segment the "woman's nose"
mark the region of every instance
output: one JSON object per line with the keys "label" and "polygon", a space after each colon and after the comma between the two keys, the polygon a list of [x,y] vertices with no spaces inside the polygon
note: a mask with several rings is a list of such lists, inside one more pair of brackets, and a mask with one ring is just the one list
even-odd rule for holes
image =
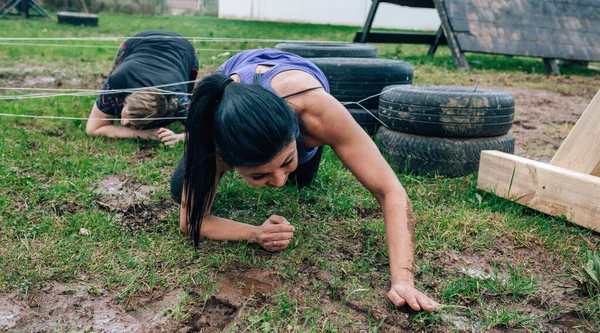
{"label": "woman's nose", "polygon": [[272,175],[272,178],[269,183],[272,187],[276,187],[278,188],[283,186],[287,180],[287,173],[283,172],[277,172]]}
{"label": "woman's nose", "polygon": [[121,119],[121,125],[127,127],[130,123],[131,122],[127,119]]}

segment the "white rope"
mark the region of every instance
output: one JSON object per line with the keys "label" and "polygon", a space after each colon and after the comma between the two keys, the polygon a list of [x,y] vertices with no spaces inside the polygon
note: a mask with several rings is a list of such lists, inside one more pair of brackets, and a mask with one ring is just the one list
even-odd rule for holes
{"label": "white rope", "polygon": [[[90,96],[98,94],[132,93],[144,89],[148,89],[150,88],[159,90],[159,92],[146,92],[149,94],[176,95],[182,95],[191,96],[191,93],[183,93],[165,90],[158,88],[194,83],[194,79],[189,81],[185,81],[167,84],[145,87],[125,89],[105,90],[63,90],[66,91],[77,91],[72,93],[60,93],[55,94],[43,93],[34,94],[14,95],[6,95],[0,96],[0,100],[18,100],[40,98],[60,97],[69,96],[75,96],[79,97],[84,96]],[[38,88],[8,87],[0,87],[0,90],[35,90]],[[58,89],[52,90],[49,88],[39,88],[40,90],[47,89],[47,91],[62,91]]]}
{"label": "white rope", "polygon": [[[109,118],[82,118],[72,117],[50,116],[20,115],[22,114],[10,114],[0,113],[0,116],[9,117],[22,117],[27,118],[50,119],[79,120],[104,120],[108,119],[113,120],[121,120],[121,119]],[[371,112],[360,103],[370,99],[381,95],[389,91],[399,89],[403,87],[399,86],[398,87],[387,89],[379,93],[362,99],[356,102],[341,102],[342,105],[357,105],[363,109],[385,127],[387,128],[387,125]],[[169,117],[165,118],[142,118],[148,120],[171,120],[186,119],[186,117]],[[182,83],[168,84],[171,85],[194,82],[193,81],[180,82]],[[122,120],[137,120],[140,118],[129,119],[124,117]],[[159,85],[151,88],[159,87],[168,86],[166,85]],[[34,88],[22,88],[25,89],[36,89]],[[109,90],[109,92],[115,92],[113,89],[113,91]],[[68,94],[61,94],[64,96]],[[1,90],[6,88],[0,88]],[[61,95],[60,93],[55,95]],[[0,100],[2,99],[0,96]]]}
{"label": "white rope", "polygon": [[172,117],[150,118],[106,118],[84,117],[74,117],[52,116],[25,115],[21,114],[10,114],[0,113],[0,116],[5,117],[31,118],[38,119],[47,119],[70,120],[107,120],[114,121],[127,120],[131,121],[138,120],[184,120],[188,117]]}
{"label": "white rope", "polygon": [[388,128],[388,126],[370,111],[361,104],[359,103],[361,103],[372,98],[379,96],[389,91],[396,90],[401,88],[401,86],[398,86],[398,87],[387,89],[383,91],[380,93],[370,96],[358,101],[359,102],[341,102],[341,104],[345,106],[348,105],[357,105],[359,106],[368,113],[380,123],[385,127]]}
{"label": "white rope", "polygon": [[348,42],[311,40],[297,40],[275,39],[242,38],[209,37],[195,37],[173,36],[152,36],[138,37],[134,36],[130,37],[122,36],[107,36],[103,37],[0,37],[0,41],[119,41],[125,39],[187,39],[191,42],[259,42],[272,43],[295,42],[304,43],[308,42],[319,43],[324,43],[345,44]]}
{"label": "white rope", "polygon": [[[85,48],[108,48],[117,49],[121,46],[109,45],[95,45],[73,44],[50,44],[28,43],[1,42],[0,41],[0,45],[5,45],[28,46],[33,46],[56,47],[62,47]],[[204,48],[195,50],[198,52],[220,52],[225,51],[240,52],[245,50],[237,49],[224,49]]]}
{"label": "white rope", "polygon": [[[63,92],[67,91],[82,92],[88,92],[96,94],[97,93],[108,93],[118,91],[126,91],[124,90],[108,90],[88,89],[66,88],[46,88],[24,87],[0,87],[0,90],[28,91],[50,91]],[[164,92],[173,93],[170,91],[156,88],[158,89],[155,89]],[[134,88],[136,89],[141,89],[143,88]],[[183,94],[188,94],[187,92]]]}

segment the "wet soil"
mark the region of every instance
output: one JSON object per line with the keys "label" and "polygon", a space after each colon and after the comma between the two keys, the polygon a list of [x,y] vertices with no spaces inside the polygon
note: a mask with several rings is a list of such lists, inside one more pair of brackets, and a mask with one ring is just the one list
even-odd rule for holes
{"label": "wet soil", "polygon": [[491,87],[495,89],[504,90],[512,94],[515,100],[515,119],[511,131],[515,137],[515,155],[546,162],[549,161],[593,98],[593,94],[584,96],[574,95],[543,89],[532,89],[508,87]]}
{"label": "wet soil", "polygon": [[172,211],[178,211],[178,207],[173,200],[164,198],[159,198],[157,203],[151,200],[152,193],[157,190],[157,186],[144,185],[132,178],[120,175],[111,175],[99,181],[101,182],[95,191],[98,196],[95,200],[98,208],[115,214],[118,224],[131,231],[150,230],[164,225]]}
{"label": "wet soil", "polygon": [[124,332],[172,332],[178,325],[169,318],[168,313],[175,308],[185,294],[183,290],[177,290],[139,295],[135,301],[135,307],[120,304],[114,299],[117,295],[94,284],[79,282],[71,284],[62,284],[55,282],[50,282],[47,286],[28,294],[9,293],[0,295],[0,331],[44,332],[53,331],[65,331]]}

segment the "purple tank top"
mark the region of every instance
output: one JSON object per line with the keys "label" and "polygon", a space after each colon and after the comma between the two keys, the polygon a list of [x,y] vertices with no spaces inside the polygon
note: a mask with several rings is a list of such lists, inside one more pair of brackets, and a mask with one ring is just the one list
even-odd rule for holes
{"label": "purple tank top", "polygon": [[[266,65],[272,67],[260,76],[260,80],[259,84],[270,91],[275,93],[271,86],[271,81],[273,77],[282,72],[290,70],[300,70],[310,74],[317,79],[328,93],[330,92],[329,85],[324,73],[315,65],[302,57],[275,49],[266,48],[257,50],[250,50],[239,53],[228,60],[217,69],[217,72],[222,72],[229,76],[235,74],[239,76],[241,82],[249,84],[254,83],[257,65]],[[298,160],[299,164],[306,163],[316,154],[318,147],[306,151],[301,136],[296,140],[298,153]]]}

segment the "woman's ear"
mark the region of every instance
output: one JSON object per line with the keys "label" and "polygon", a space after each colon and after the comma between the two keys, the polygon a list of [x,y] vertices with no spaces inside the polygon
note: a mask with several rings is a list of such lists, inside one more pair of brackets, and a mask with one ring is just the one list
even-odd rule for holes
{"label": "woman's ear", "polygon": [[216,157],[217,170],[220,172],[222,172],[227,171],[232,169],[231,167],[227,165],[227,164],[218,153],[215,153]]}

